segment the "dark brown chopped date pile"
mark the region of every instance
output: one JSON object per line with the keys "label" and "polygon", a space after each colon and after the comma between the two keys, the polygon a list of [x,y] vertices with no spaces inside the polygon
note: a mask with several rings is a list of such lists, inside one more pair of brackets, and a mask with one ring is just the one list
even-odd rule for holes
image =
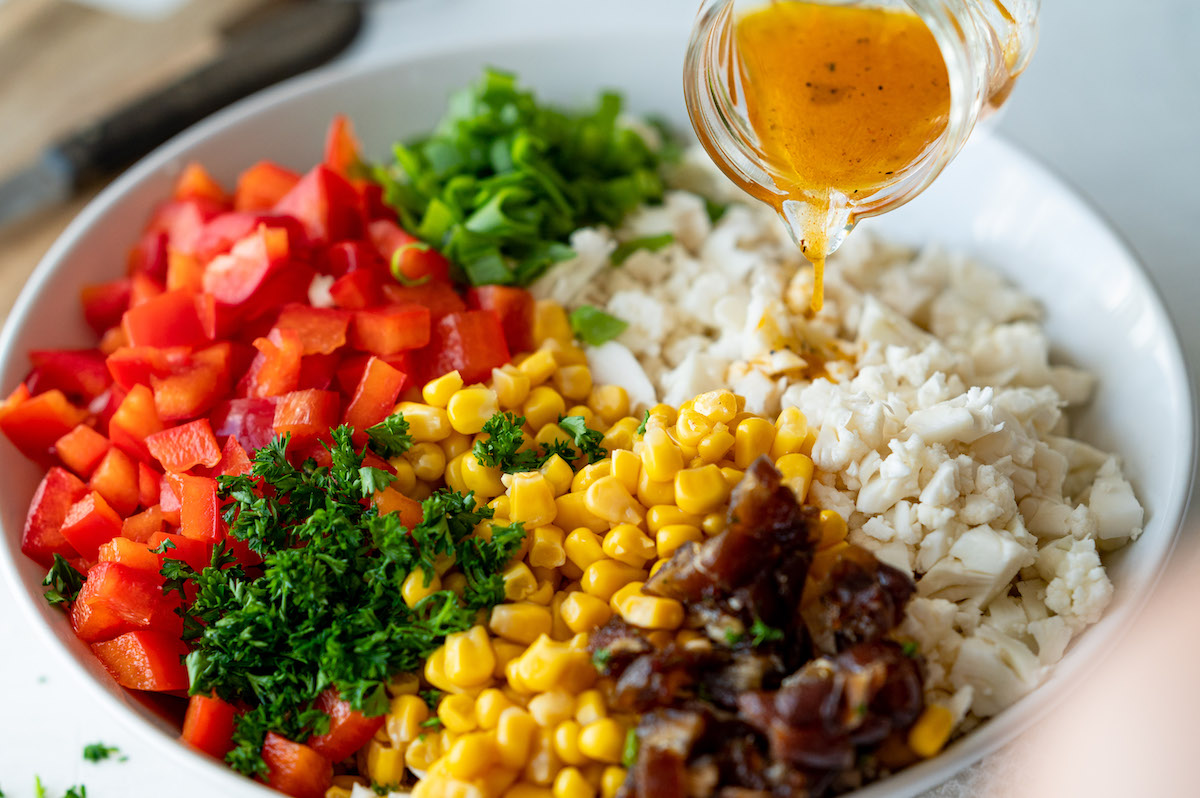
{"label": "dark brown chopped date pile", "polygon": [[702,632],[664,640],[615,619],[592,635],[591,649],[604,674],[611,708],[640,714],[637,755],[622,792],[628,798],[798,798],[844,792],[912,760],[903,735],[923,710],[921,669],[890,637],[915,586],[909,578],[857,546],[841,547],[826,568],[810,569],[818,537],[818,511],[800,505],[768,459],[762,457],[748,471],[732,497],[726,531],[700,544],[686,544],[645,584],[645,592],[680,600],[688,611],[685,628]]}

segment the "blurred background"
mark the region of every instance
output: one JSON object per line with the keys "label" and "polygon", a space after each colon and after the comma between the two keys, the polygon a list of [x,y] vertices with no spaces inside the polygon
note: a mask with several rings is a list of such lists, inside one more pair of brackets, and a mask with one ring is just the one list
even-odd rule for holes
{"label": "blurred background", "polygon": [[[1195,382],[1200,365],[1200,167],[1200,5],[1189,0],[1047,0],[1041,12],[1041,46],[997,125],[999,134],[1013,140],[1077,188],[1131,244],[1162,293],[1182,339]],[[0,0],[0,177],[33,160],[44,146],[66,133],[190,71],[219,52],[222,31],[241,18],[287,2],[279,0]],[[36,662],[42,643],[24,621],[0,607],[0,635],[8,662],[0,671],[7,685],[40,708],[37,718],[24,717],[0,731],[0,787],[7,796],[33,795],[33,774],[40,773],[54,795],[85,779],[94,797],[149,794],[168,766],[154,761],[151,747],[72,697],[71,676],[56,664]],[[417,5],[446,16],[445,37],[519,26],[524,15],[549,11],[568,14],[586,0],[379,0],[366,4],[366,25],[339,60],[379,60],[403,45],[405,17]],[[27,276],[62,229],[103,184],[99,181],[74,198],[0,231],[0,318],[6,316]],[[1009,750],[933,793],[939,797],[1003,794],[1015,771],[1016,754]],[[82,745],[99,740],[118,745],[132,757],[128,765],[86,766],[78,756]],[[1158,638],[1134,641],[1147,652],[1126,658],[1124,673],[1162,661],[1187,662],[1183,654],[1154,653],[1154,640],[1169,640],[1166,628]],[[652,0],[656,4],[677,6],[681,18],[689,21],[699,0]],[[1196,573],[1197,556],[1189,549],[1177,558],[1180,571]],[[1107,704],[1099,720],[1123,717],[1127,704]],[[1077,755],[1094,761],[1099,739]],[[616,3],[634,26],[633,3]],[[1106,699],[1091,693],[1080,700],[1094,706]],[[1164,787],[1141,794],[1184,795]],[[1083,794],[1069,787],[1045,795]],[[1174,623],[1196,626],[1192,618],[1169,618]],[[1105,760],[1121,773],[1122,758]],[[1178,587],[1172,599],[1195,594]],[[1130,685],[1124,677],[1100,685]],[[64,311],[73,307],[74,297],[64,297]],[[1192,511],[1190,529],[1200,518]]]}

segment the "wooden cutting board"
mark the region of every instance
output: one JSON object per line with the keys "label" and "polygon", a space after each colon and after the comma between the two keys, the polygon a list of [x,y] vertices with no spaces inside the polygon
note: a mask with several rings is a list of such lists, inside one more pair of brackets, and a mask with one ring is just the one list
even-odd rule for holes
{"label": "wooden cutting board", "polygon": [[[35,159],[40,150],[61,135],[186,72],[218,51],[220,28],[261,4],[264,0],[192,0],[175,13],[160,20],[134,20],[60,0],[8,0],[0,5],[0,110],[0,177]],[[86,195],[0,231],[0,319],[5,318],[32,269],[67,224],[102,186],[96,186]]]}

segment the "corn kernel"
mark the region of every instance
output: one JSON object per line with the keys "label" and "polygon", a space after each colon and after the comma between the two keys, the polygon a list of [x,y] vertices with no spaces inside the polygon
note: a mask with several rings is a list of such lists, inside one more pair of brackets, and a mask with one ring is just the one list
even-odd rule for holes
{"label": "corn kernel", "polygon": [[676,408],[666,404],[659,403],[650,408],[649,412],[652,419],[656,418],[661,420],[663,426],[670,426],[676,423],[677,413]]}
{"label": "corn kernel", "polygon": [[673,599],[649,596],[641,592],[642,583],[632,582],[616,592],[610,602],[625,621],[640,628],[658,630],[675,630],[683,623],[684,611],[681,603]]}
{"label": "corn kernel", "polygon": [[554,583],[548,580],[539,580],[535,589],[526,596],[526,600],[532,603],[545,606],[550,604],[555,591]]}
{"label": "corn kernel", "polygon": [[426,404],[411,402],[401,402],[396,406],[395,411],[402,414],[409,426],[408,432],[413,441],[418,442],[425,441],[438,442],[444,440],[453,430],[446,410]]}
{"label": "corn kernel", "polygon": [[744,472],[738,469],[727,467],[719,467],[719,470],[731,492],[736,487],[744,476]]}
{"label": "corn kernel", "polygon": [[609,458],[585,466],[575,473],[570,488],[571,492],[578,493],[585,492],[595,482],[601,478],[612,474],[612,462]]}
{"label": "corn kernel", "polygon": [[829,548],[845,539],[848,533],[848,527],[841,515],[831,510],[822,510],[819,515],[818,526],[820,533],[820,538],[816,549],[821,550]]}
{"label": "corn kernel", "polygon": [[644,506],[649,507],[657,505],[673,505],[675,501],[675,489],[673,480],[662,482],[651,480],[644,467],[640,473],[637,494],[638,501]]}
{"label": "corn kernel", "polygon": [[515,784],[500,797],[503,798],[553,798],[553,794],[550,788],[530,783],[531,782],[522,781]]}
{"label": "corn kernel", "polygon": [[493,510],[493,518],[507,520],[510,516],[510,502],[507,495],[499,495],[487,503],[488,507]]}
{"label": "corn kernel", "polygon": [[604,385],[593,388],[587,399],[587,406],[607,425],[612,425],[629,413],[630,407],[630,400],[627,392],[623,387],[616,385]]}
{"label": "corn kernel", "polygon": [[724,515],[718,512],[706,514],[703,518],[700,527],[703,533],[707,536],[715,536],[725,530],[726,520]]}
{"label": "corn kernel", "polygon": [[707,418],[714,423],[727,423],[731,421],[739,410],[737,397],[730,391],[722,389],[711,391],[698,395],[693,401],[693,409]]}
{"label": "corn kernel", "polygon": [[422,731],[422,724],[429,719],[429,710],[425,701],[417,695],[401,695],[391,700],[385,727],[394,748],[400,748],[416,739]]}
{"label": "corn kernel", "polygon": [[437,715],[444,727],[457,734],[462,734],[473,731],[477,726],[477,721],[475,715],[475,701],[469,695],[461,694],[451,694],[443,697],[438,706]]}
{"label": "corn kernel", "polygon": [[492,383],[493,389],[496,393],[499,406],[506,410],[513,410],[520,407],[529,395],[530,389],[530,380],[528,375],[514,367],[507,365],[505,367],[492,370]]}
{"label": "corn kernel", "polygon": [[544,606],[526,602],[509,604],[499,604],[492,608],[489,624],[489,629],[495,634],[513,642],[531,644],[541,635],[550,633],[552,629],[552,613]]}
{"label": "corn kernel", "polygon": [[[529,378],[531,386],[541,386],[547,380],[553,375],[557,368],[557,363],[552,352],[546,349],[541,349],[527,356],[519,365],[518,369]],[[536,391],[536,387],[534,387],[530,394]]]}
{"label": "corn kernel", "polygon": [[585,506],[596,516],[611,523],[625,523],[640,524],[644,518],[645,510],[616,477],[609,476],[601,478],[588,487],[585,499]]}
{"label": "corn kernel", "polygon": [[523,684],[534,691],[543,691],[560,686],[568,690],[580,690],[589,685],[583,684],[589,676],[594,681],[595,671],[586,652],[571,649],[563,643],[554,641],[547,635],[541,635],[516,662],[516,675]]}
{"label": "corn kernel", "polygon": [[611,529],[604,538],[602,546],[603,553],[611,558],[639,569],[656,554],[656,545],[638,527],[630,524],[619,524]]}
{"label": "corn kernel", "polygon": [[615,765],[621,761],[626,735],[624,727],[614,719],[603,717],[583,727],[579,734],[579,748],[584,755],[596,761]]}
{"label": "corn kernel", "polygon": [[770,453],[771,459],[777,461],[786,454],[800,453],[804,446],[808,433],[808,425],[803,413],[795,407],[788,407],[781,412],[775,423],[776,432]]}
{"label": "corn kernel", "polygon": [[502,578],[504,583],[505,599],[510,602],[518,602],[523,600],[537,588],[537,581],[529,567],[524,562],[515,561],[502,572]]}
{"label": "corn kernel", "polygon": [[583,419],[585,426],[591,429],[602,430],[607,427],[607,424],[597,418],[594,412],[587,406],[578,404],[570,407],[566,411],[565,416],[577,416]]}
{"label": "corn kernel", "polygon": [[532,540],[528,555],[528,563],[535,568],[541,568],[545,567],[554,568],[562,565],[566,560],[563,530],[556,526],[547,525],[534,528],[531,534]]}
{"label": "corn kernel", "polygon": [[954,714],[947,708],[937,704],[932,704],[925,707],[921,715],[909,731],[908,740],[909,746],[914,753],[923,758],[929,758],[937,754],[945,744],[954,726]]}
{"label": "corn kernel", "polygon": [[616,798],[626,779],[627,773],[624,768],[617,766],[609,766],[604,768],[601,779],[600,794],[602,798]]}
{"label": "corn kernel", "polygon": [[792,491],[798,502],[803,503],[806,499],[812,481],[814,469],[814,462],[807,456],[800,453],[791,453],[781,456],[775,463],[782,476],[782,480]]}
{"label": "corn kernel", "polygon": [[684,524],[695,526],[701,526],[703,516],[685,512],[674,505],[672,495],[672,503],[651,506],[646,515],[647,527],[651,533],[655,533],[666,526]]}
{"label": "corn kernel", "polygon": [[[417,478],[413,466],[402,456],[390,458],[389,462],[396,471],[395,480],[390,484],[390,489],[407,496],[417,484]],[[380,500],[380,494],[376,494],[377,505]],[[380,512],[383,513],[387,511],[381,507]]]}
{"label": "corn kernel", "polygon": [[367,751],[367,770],[371,779],[377,783],[398,783],[403,780],[405,769],[404,756],[405,748],[395,748],[373,741],[368,744]]}
{"label": "corn kernel", "polygon": [[667,434],[665,430],[658,428],[648,428],[645,434],[641,451],[642,473],[650,480],[661,482],[673,479],[676,473],[683,468],[683,458],[680,448]]}
{"label": "corn kernel", "polygon": [[675,503],[681,510],[701,516],[723,505],[729,499],[730,487],[720,469],[713,465],[707,465],[702,467],[682,470],[675,476]]}
{"label": "corn kernel", "polygon": [[579,401],[585,399],[592,390],[592,376],[589,368],[585,365],[562,365],[553,376],[553,384],[560,394],[567,399]]}
{"label": "corn kernel", "polygon": [[734,456],[734,463],[737,468],[746,469],[760,456],[769,454],[775,437],[776,430],[774,425],[765,419],[755,417],[746,419],[738,423],[735,429]]}
{"label": "corn kernel", "polygon": [[547,460],[539,470],[550,484],[553,492],[556,497],[569,491],[574,477],[574,473],[569,463],[556,453]]}
{"label": "corn kernel", "polygon": [[560,760],[570,765],[577,765],[584,764],[587,760],[586,756],[579,750],[579,736],[581,728],[580,724],[573,719],[569,719],[558,724],[554,731],[554,743],[555,751]]}
{"label": "corn kernel", "polygon": [[418,694],[420,683],[419,676],[414,673],[403,673],[393,676],[386,685],[387,690],[391,696],[414,695]]}
{"label": "corn kernel", "polygon": [[450,397],[446,410],[452,428],[458,432],[472,435],[481,431],[484,425],[499,409],[497,397],[493,389],[482,387],[472,387],[459,390]]}
{"label": "corn kernel", "polygon": [[462,465],[465,458],[471,454],[468,451],[451,458],[447,462],[444,479],[448,488],[460,493],[465,493],[469,491],[464,482]]}
{"label": "corn kernel", "polygon": [[576,703],[575,719],[584,727],[591,723],[607,716],[607,707],[602,693],[598,690],[586,690],[579,696]]}
{"label": "corn kernel", "polygon": [[506,640],[502,638],[495,638],[492,643],[496,661],[496,665],[493,671],[493,676],[498,679],[504,679],[507,665],[524,652],[526,645],[521,643]]}
{"label": "corn kernel", "polygon": [[426,681],[436,688],[445,692],[457,693],[462,691],[460,687],[452,682],[445,673],[445,646],[443,645],[434,651],[426,660],[423,672]]}
{"label": "corn kernel", "polygon": [[684,409],[679,412],[675,425],[675,439],[688,445],[697,446],[712,431],[712,423],[704,416],[691,409]]}
{"label": "corn kernel", "polygon": [[[402,460],[409,466],[414,476],[425,481],[433,481],[441,479],[445,470],[446,458],[444,451],[440,445],[432,442],[417,442],[401,455]],[[407,492],[401,488],[401,492]]]}
{"label": "corn kernel", "polygon": [[533,735],[528,762],[523,772],[526,779],[535,784],[543,786],[549,786],[562,766],[562,763],[554,749],[554,729],[541,728]]}
{"label": "corn kernel", "polygon": [[560,689],[556,689],[540,694],[529,700],[528,711],[540,727],[551,728],[555,727],[560,723],[573,717],[575,710],[575,697]]}
{"label": "corn kernel", "polygon": [[534,439],[535,443],[543,450],[551,450],[565,444],[566,448],[570,450],[572,458],[577,459],[581,456],[579,448],[575,445],[573,436],[559,425],[556,421],[551,421],[539,429]]}
{"label": "corn kernel", "polygon": [[498,726],[501,713],[514,705],[500,689],[490,688],[482,691],[472,702],[474,721],[479,728],[486,730],[494,729]]}
{"label": "corn kernel", "polygon": [[723,425],[719,425],[698,444],[698,457],[706,463],[715,463],[722,460],[733,447],[736,441],[734,436]]}
{"label": "corn kernel", "polygon": [[573,342],[573,334],[566,311],[560,304],[552,300],[538,300],[535,305],[533,331],[534,340],[540,345],[549,340],[556,340],[565,345]]}
{"label": "corn kernel", "polygon": [[587,528],[594,532],[601,533],[609,529],[609,523],[596,515],[588,509],[586,500],[587,492],[572,492],[555,498],[557,525],[566,529]]}
{"label": "corn kernel", "polygon": [[408,767],[415,770],[426,771],[442,754],[441,740],[440,735],[425,733],[413,740],[405,749],[405,762]]}
{"label": "corn kernel", "polygon": [[595,798],[595,789],[576,767],[567,767],[560,771],[554,780],[552,794],[554,798]]}
{"label": "corn kernel", "polygon": [[487,630],[479,626],[473,626],[469,630],[447,635],[443,648],[445,652],[445,677],[461,688],[473,688],[487,682],[492,678],[492,668],[496,667],[496,655],[493,651],[491,638],[487,636]]}
{"label": "corn kernel", "polygon": [[613,451],[609,459],[610,465],[609,471],[611,475],[617,478],[630,494],[636,494],[642,467],[641,458],[629,450],[619,449]]}
{"label": "corn kernel", "polygon": [[597,535],[586,528],[581,527],[572,531],[566,538],[564,544],[567,558],[582,570],[587,568],[592,563],[605,557],[601,544],[601,540]]}
{"label": "corn kernel", "polygon": [[662,560],[660,559],[653,563],[650,569],[649,574],[652,578],[661,568],[667,564],[668,560]]}
{"label": "corn kernel", "polygon": [[462,480],[468,490],[472,491],[477,499],[488,501],[504,493],[505,487],[501,479],[503,473],[499,467],[483,465],[473,452],[468,452],[461,456],[459,463]]}
{"label": "corn kernel", "polygon": [[441,589],[441,579],[433,573],[427,585],[425,572],[422,568],[418,567],[412,570],[405,579],[401,588],[401,595],[408,607],[413,608],[423,599]]}
{"label": "corn kernel", "polygon": [[637,430],[641,420],[630,417],[624,417],[613,423],[605,433],[600,443],[608,450],[612,451],[623,449],[627,450],[632,448]]}
{"label": "corn kernel", "polygon": [[556,510],[555,496],[550,485],[540,471],[512,474],[509,492],[511,514],[510,521],[521,522],[528,528],[547,525],[555,520]]}
{"label": "corn kernel", "polygon": [[591,564],[585,571],[581,580],[581,588],[585,592],[607,602],[618,589],[631,582],[638,581],[644,581],[645,572],[614,560],[604,559]]}
{"label": "corn kernel", "polygon": [[496,742],[501,761],[505,767],[516,769],[523,768],[528,762],[533,739],[538,730],[538,725],[528,711],[511,705],[503,711],[497,720],[496,733]]}
{"label": "corn kernel", "polygon": [[496,798],[504,793],[519,777],[519,766],[512,768],[501,766],[496,766],[491,768],[481,776],[470,783],[480,791],[480,798]]}
{"label": "corn kernel", "polygon": [[549,352],[553,357],[558,367],[587,365],[587,354],[580,348],[570,341],[565,342],[551,339],[542,343],[539,348]]}
{"label": "corn kernel", "polygon": [[448,461],[470,450],[473,444],[473,440],[471,436],[461,433],[452,430],[451,433],[439,442],[444,454],[445,460]]}
{"label": "corn kernel", "polygon": [[612,615],[609,607],[604,601],[597,597],[583,592],[576,591],[567,593],[560,605],[559,612],[563,621],[573,633],[589,632],[604,625]]}
{"label": "corn kernel", "polygon": [[449,771],[455,778],[467,780],[480,776],[499,759],[494,739],[485,732],[476,732],[463,735],[456,740],[446,755]]}
{"label": "corn kernel", "polygon": [[458,370],[454,370],[430,381],[422,389],[422,397],[427,405],[441,408],[445,408],[453,394],[462,388],[464,384],[463,380]]}
{"label": "corn kernel", "polygon": [[701,530],[694,526],[682,524],[678,525],[671,525],[661,528],[656,534],[655,540],[657,556],[665,559],[671,557],[678,548],[687,542],[698,542],[702,540]]}

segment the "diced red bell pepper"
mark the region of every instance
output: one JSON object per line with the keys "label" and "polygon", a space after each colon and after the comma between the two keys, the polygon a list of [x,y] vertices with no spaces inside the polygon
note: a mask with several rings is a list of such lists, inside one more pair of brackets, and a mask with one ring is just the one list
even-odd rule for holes
{"label": "diced red bell pepper", "polygon": [[454,370],[458,370],[465,383],[469,384],[489,379],[492,370],[510,361],[510,355],[499,319],[491,311],[467,311],[449,314],[435,324],[430,344],[422,353],[427,373],[422,375],[420,384]]}
{"label": "diced red bell pepper", "polygon": [[112,443],[138,460],[148,461],[151,457],[145,442],[147,437],[162,430],[163,425],[157,414],[153,395],[147,386],[138,384],[131,388],[109,421],[108,436]]}
{"label": "diced red bell pepper", "polygon": [[401,523],[410,530],[423,520],[423,512],[421,503],[404,495],[392,487],[389,487],[375,493],[374,502],[380,515],[385,515],[393,512],[398,513]]}
{"label": "diced red bell pepper", "polygon": [[77,553],[62,533],[63,524],[71,508],[88,493],[87,485],[61,467],[51,467],[43,478],[33,496],[23,530],[21,548],[22,552],[45,567],[49,567],[53,562],[53,554],[59,554],[65,557],[74,557]]}
{"label": "diced red bell pepper", "polygon": [[167,257],[164,249],[162,272],[162,279],[157,279],[140,272],[131,273],[130,308],[140,305],[164,293],[166,263]]}
{"label": "diced red bell pepper", "polygon": [[282,310],[275,326],[281,330],[294,330],[299,336],[302,346],[302,355],[323,354],[331,354],[346,344],[347,331],[353,315],[351,312],[332,308],[319,308],[303,305],[290,305]]}
{"label": "diced red bell pepper", "polygon": [[285,229],[260,225],[255,231],[235,244],[229,253],[217,256],[209,263],[204,275],[203,285],[204,291],[210,294],[221,304],[231,306],[241,306],[259,291],[275,270],[281,269],[289,254],[288,234]]}
{"label": "diced red bell pepper", "polygon": [[101,495],[118,515],[124,517],[134,512],[139,504],[139,479],[137,466],[124,451],[113,446],[107,452],[91,477],[89,487]]}
{"label": "diced red bell pepper", "polygon": [[[137,543],[146,544],[154,534],[164,532],[164,520],[163,513],[160,507],[156,505],[148,508],[142,512],[125,518],[122,524],[121,537]],[[160,565],[154,565],[156,571]]]}
{"label": "diced red bell pepper", "polygon": [[301,365],[299,378],[297,386],[297,390],[312,389],[324,390],[330,387],[341,360],[337,353],[327,355],[319,354],[308,355],[301,358]]}
{"label": "diced red bell pepper", "polygon": [[230,475],[245,475],[251,473],[252,461],[235,436],[230,435],[223,446],[221,459],[213,469],[213,476]]}
{"label": "diced red bell pepper", "polygon": [[96,561],[99,547],[121,533],[122,521],[119,515],[113,510],[99,493],[92,490],[71,506],[67,513],[62,525],[62,535],[75,551],[87,561],[91,562]]}
{"label": "diced red bell pepper", "polygon": [[233,705],[215,696],[194,695],[190,697],[183,724],[181,737],[184,742],[201,751],[222,760],[233,747],[233,736],[237,711]]}
{"label": "diced red bell pepper", "polygon": [[119,323],[123,314],[129,308],[131,292],[131,282],[129,278],[121,278],[110,282],[85,286],[81,293],[81,298],[85,320],[96,334],[100,335]]}
{"label": "diced red bell pepper", "polygon": [[126,390],[114,383],[105,393],[89,404],[88,410],[94,414],[94,425],[96,429],[107,429],[112,417],[127,394]]}
{"label": "diced red bell pepper", "polygon": [[26,382],[29,389],[35,395],[51,389],[60,389],[72,400],[86,405],[105,392],[113,380],[105,364],[105,356],[96,349],[83,350],[36,350],[30,353],[30,360],[34,368]]}
{"label": "diced red bell pepper", "polygon": [[382,276],[387,272],[387,265],[380,257],[372,244],[368,242],[356,240],[336,243],[324,250],[319,263],[319,269],[322,273],[339,277],[356,271],[367,270]]}
{"label": "diced red bell pepper", "polygon": [[325,734],[311,736],[307,743],[311,748],[332,762],[339,762],[347,758],[366,745],[385,722],[386,714],[368,718],[361,712],[352,709],[350,703],[342,699],[336,689],[330,688],[322,692],[314,703],[314,707],[329,716],[329,731]]}
{"label": "diced red bell pepper", "polygon": [[130,568],[138,569],[158,575],[160,567],[158,555],[152,552],[146,544],[125,536],[123,526],[123,534],[102,545],[99,549],[98,558],[101,563],[111,562]]}
{"label": "diced red bell pepper", "polygon": [[161,475],[144,462],[138,462],[138,503],[141,507],[149,508],[159,504]]}
{"label": "diced red bell pepper", "polygon": [[167,291],[185,290],[194,294],[201,292],[203,287],[204,266],[196,255],[169,250],[167,273],[165,286]]}
{"label": "diced red bell pepper", "polygon": [[337,424],[339,413],[339,396],[335,392],[316,390],[302,390],[280,396],[275,411],[273,426],[274,431],[277,436],[290,435],[293,442],[299,443],[312,441],[320,437],[328,435],[330,428]]}
{"label": "diced red bell pepper", "polygon": [[357,178],[350,181],[360,195],[360,201],[368,222],[373,220],[382,219],[397,220],[397,212],[385,203],[383,187],[377,181],[361,178]]}
{"label": "diced red bell pepper", "polygon": [[261,226],[286,230],[288,235],[288,254],[294,256],[306,251],[309,245],[305,228],[298,220],[286,215],[260,212],[244,212],[236,211],[219,215],[206,224],[195,247],[195,255],[202,264],[207,264],[215,257],[229,252],[236,243],[250,236]]}
{"label": "diced red bell pepper", "polygon": [[73,629],[78,637],[87,642],[110,639],[123,633],[151,627],[154,620],[163,626],[172,625],[163,613],[164,597],[162,589],[163,577],[155,571],[136,568],[114,562],[100,562],[88,570],[86,579],[72,607],[70,616]]}
{"label": "diced red bell pepper", "polygon": [[299,174],[268,161],[258,163],[242,172],[238,179],[234,201],[234,206],[237,211],[253,211],[269,209],[278,203],[300,180]]}
{"label": "diced red bell pepper", "polygon": [[182,425],[166,429],[147,437],[146,443],[150,452],[163,466],[167,472],[182,473],[200,465],[210,468],[220,460],[221,452],[208,419],[202,418]]}
{"label": "diced red bell pepper", "polygon": [[86,424],[80,424],[55,442],[54,449],[59,459],[69,468],[82,478],[89,478],[111,446],[110,441]]}
{"label": "diced red bell pepper", "polygon": [[431,315],[427,307],[412,305],[359,310],[355,314],[350,337],[351,344],[354,348],[383,356],[391,355],[401,351],[421,348],[430,342]]}
{"label": "diced red bell pepper", "polygon": [[351,174],[361,162],[360,149],[351,121],[345,115],[339,114],[332,119],[328,129],[325,142],[324,163],[328,168],[349,179]]}
{"label": "diced red bell pepper", "polygon": [[378,274],[370,270],[361,269],[350,272],[339,278],[330,286],[329,291],[334,303],[337,307],[352,310],[359,310],[379,304],[382,297],[381,280]]}
{"label": "diced red bell pepper", "polygon": [[231,199],[219,184],[200,163],[193,162],[188,164],[177,178],[173,193],[173,197],[178,200],[198,199],[226,207],[230,205]]}
{"label": "diced red bell pepper", "polygon": [[158,532],[150,535],[147,544],[152,550],[162,547],[163,543],[169,541],[175,548],[168,547],[163,553],[157,555],[160,561],[160,567],[166,560],[171,559],[182,561],[198,572],[211,565],[211,547],[207,543],[177,534]]}
{"label": "diced red bell pepper", "polygon": [[445,283],[450,283],[450,263],[442,254],[388,219],[380,219],[370,223],[368,230],[369,236],[379,255],[390,269],[397,269],[400,277],[409,282],[431,281]]}
{"label": "diced red bell pepper", "polygon": [[181,487],[181,516],[180,533],[186,537],[209,543],[216,543],[226,537],[226,526],[221,514],[221,501],[218,494],[218,482],[210,477],[182,475],[178,477]]}
{"label": "diced red bell pepper", "polygon": [[429,281],[420,285],[407,286],[396,283],[384,283],[383,294],[389,303],[402,305],[421,305],[430,309],[432,319],[436,321],[447,314],[467,310],[467,305],[450,284]]}
{"label": "diced red bell pepper", "polygon": [[193,292],[178,290],[164,293],[129,309],[122,318],[122,325],[131,346],[171,347],[184,346],[198,346],[207,343],[207,338],[198,313]]}
{"label": "diced red bell pepper", "polygon": [[176,636],[147,630],[126,633],[109,641],[91,644],[92,651],[121,686],[131,689],[163,692],[187,689],[190,680],[181,658],[187,654],[187,646]]}
{"label": "diced red bell pepper", "polygon": [[138,384],[149,386],[153,376],[166,376],[175,368],[188,362],[191,351],[190,347],[161,348],[144,346],[134,347],[125,346],[117,349],[106,357],[106,367],[117,385],[128,391]]}
{"label": "diced red bell pepper", "polygon": [[[201,232],[208,221],[227,209],[223,204],[204,198],[193,198],[184,200],[173,200],[163,203],[157,207],[147,227],[147,232],[166,232],[168,250],[192,254]],[[155,274],[156,279],[163,279],[163,276]]]}
{"label": "diced red bell pepper", "polygon": [[180,496],[181,490],[168,475],[163,475],[160,481],[160,498],[159,507],[163,517],[164,523],[176,528],[181,524],[181,501]]}
{"label": "diced red bell pepper", "polygon": [[273,732],[268,732],[263,743],[262,756],[268,767],[268,772],[264,781],[271,787],[294,798],[324,798],[326,792],[332,783],[333,770],[332,763],[309,746],[291,741]]}
{"label": "diced red bell pepper", "polygon": [[23,385],[15,391],[12,403],[6,403],[0,415],[0,429],[25,456],[40,463],[50,463],[55,442],[83,421],[87,415],[86,411],[71,404],[61,390],[53,389],[34,396],[28,396],[28,389]]}
{"label": "diced red bell pepper", "polygon": [[[128,254],[128,271],[135,278],[140,276],[151,278],[152,282],[161,282],[165,280],[168,256],[168,234],[163,230],[146,230]],[[142,283],[143,290],[148,284]],[[137,286],[136,278],[132,285]],[[131,294],[131,305],[134,298]]]}
{"label": "diced red bell pepper", "polygon": [[295,330],[274,328],[266,338],[256,338],[252,344],[259,352],[239,385],[239,392],[251,397],[263,398],[282,395],[297,389],[299,380],[303,347],[299,333]]}
{"label": "diced red bell pepper", "polygon": [[150,382],[153,388],[155,409],[158,415],[164,422],[195,418],[208,410],[223,396],[228,393],[231,376],[232,344],[227,341],[222,341],[211,346],[193,353],[182,362],[171,366],[170,373],[161,377],[151,375]]}
{"label": "diced red bell pepper", "polygon": [[365,430],[380,422],[390,414],[396,403],[397,398],[405,383],[406,375],[377,357],[372,356],[368,361],[360,380],[345,413],[344,422],[356,430],[356,442],[366,442]]}
{"label": "diced red bell pepper", "polygon": [[486,285],[471,288],[467,294],[467,302],[472,309],[490,310],[496,314],[504,330],[506,342],[511,353],[529,352],[535,348],[533,334],[535,303],[533,296],[527,290],[508,286]]}
{"label": "diced red bell pepper", "polygon": [[219,437],[226,436],[235,436],[248,452],[254,452],[270,443],[274,436],[274,419],[279,397],[269,398],[237,398],[218,404],[210,415],[215,434]]}
{"label": "diced red bell pepper", "polygon": [[361,238],[365,225],[357,193],[346,179],[324,165],[318,165],[308,172],[274,207],[274,211],[291,215],[303,221],[311,241],[329,244],[350,239]]}

